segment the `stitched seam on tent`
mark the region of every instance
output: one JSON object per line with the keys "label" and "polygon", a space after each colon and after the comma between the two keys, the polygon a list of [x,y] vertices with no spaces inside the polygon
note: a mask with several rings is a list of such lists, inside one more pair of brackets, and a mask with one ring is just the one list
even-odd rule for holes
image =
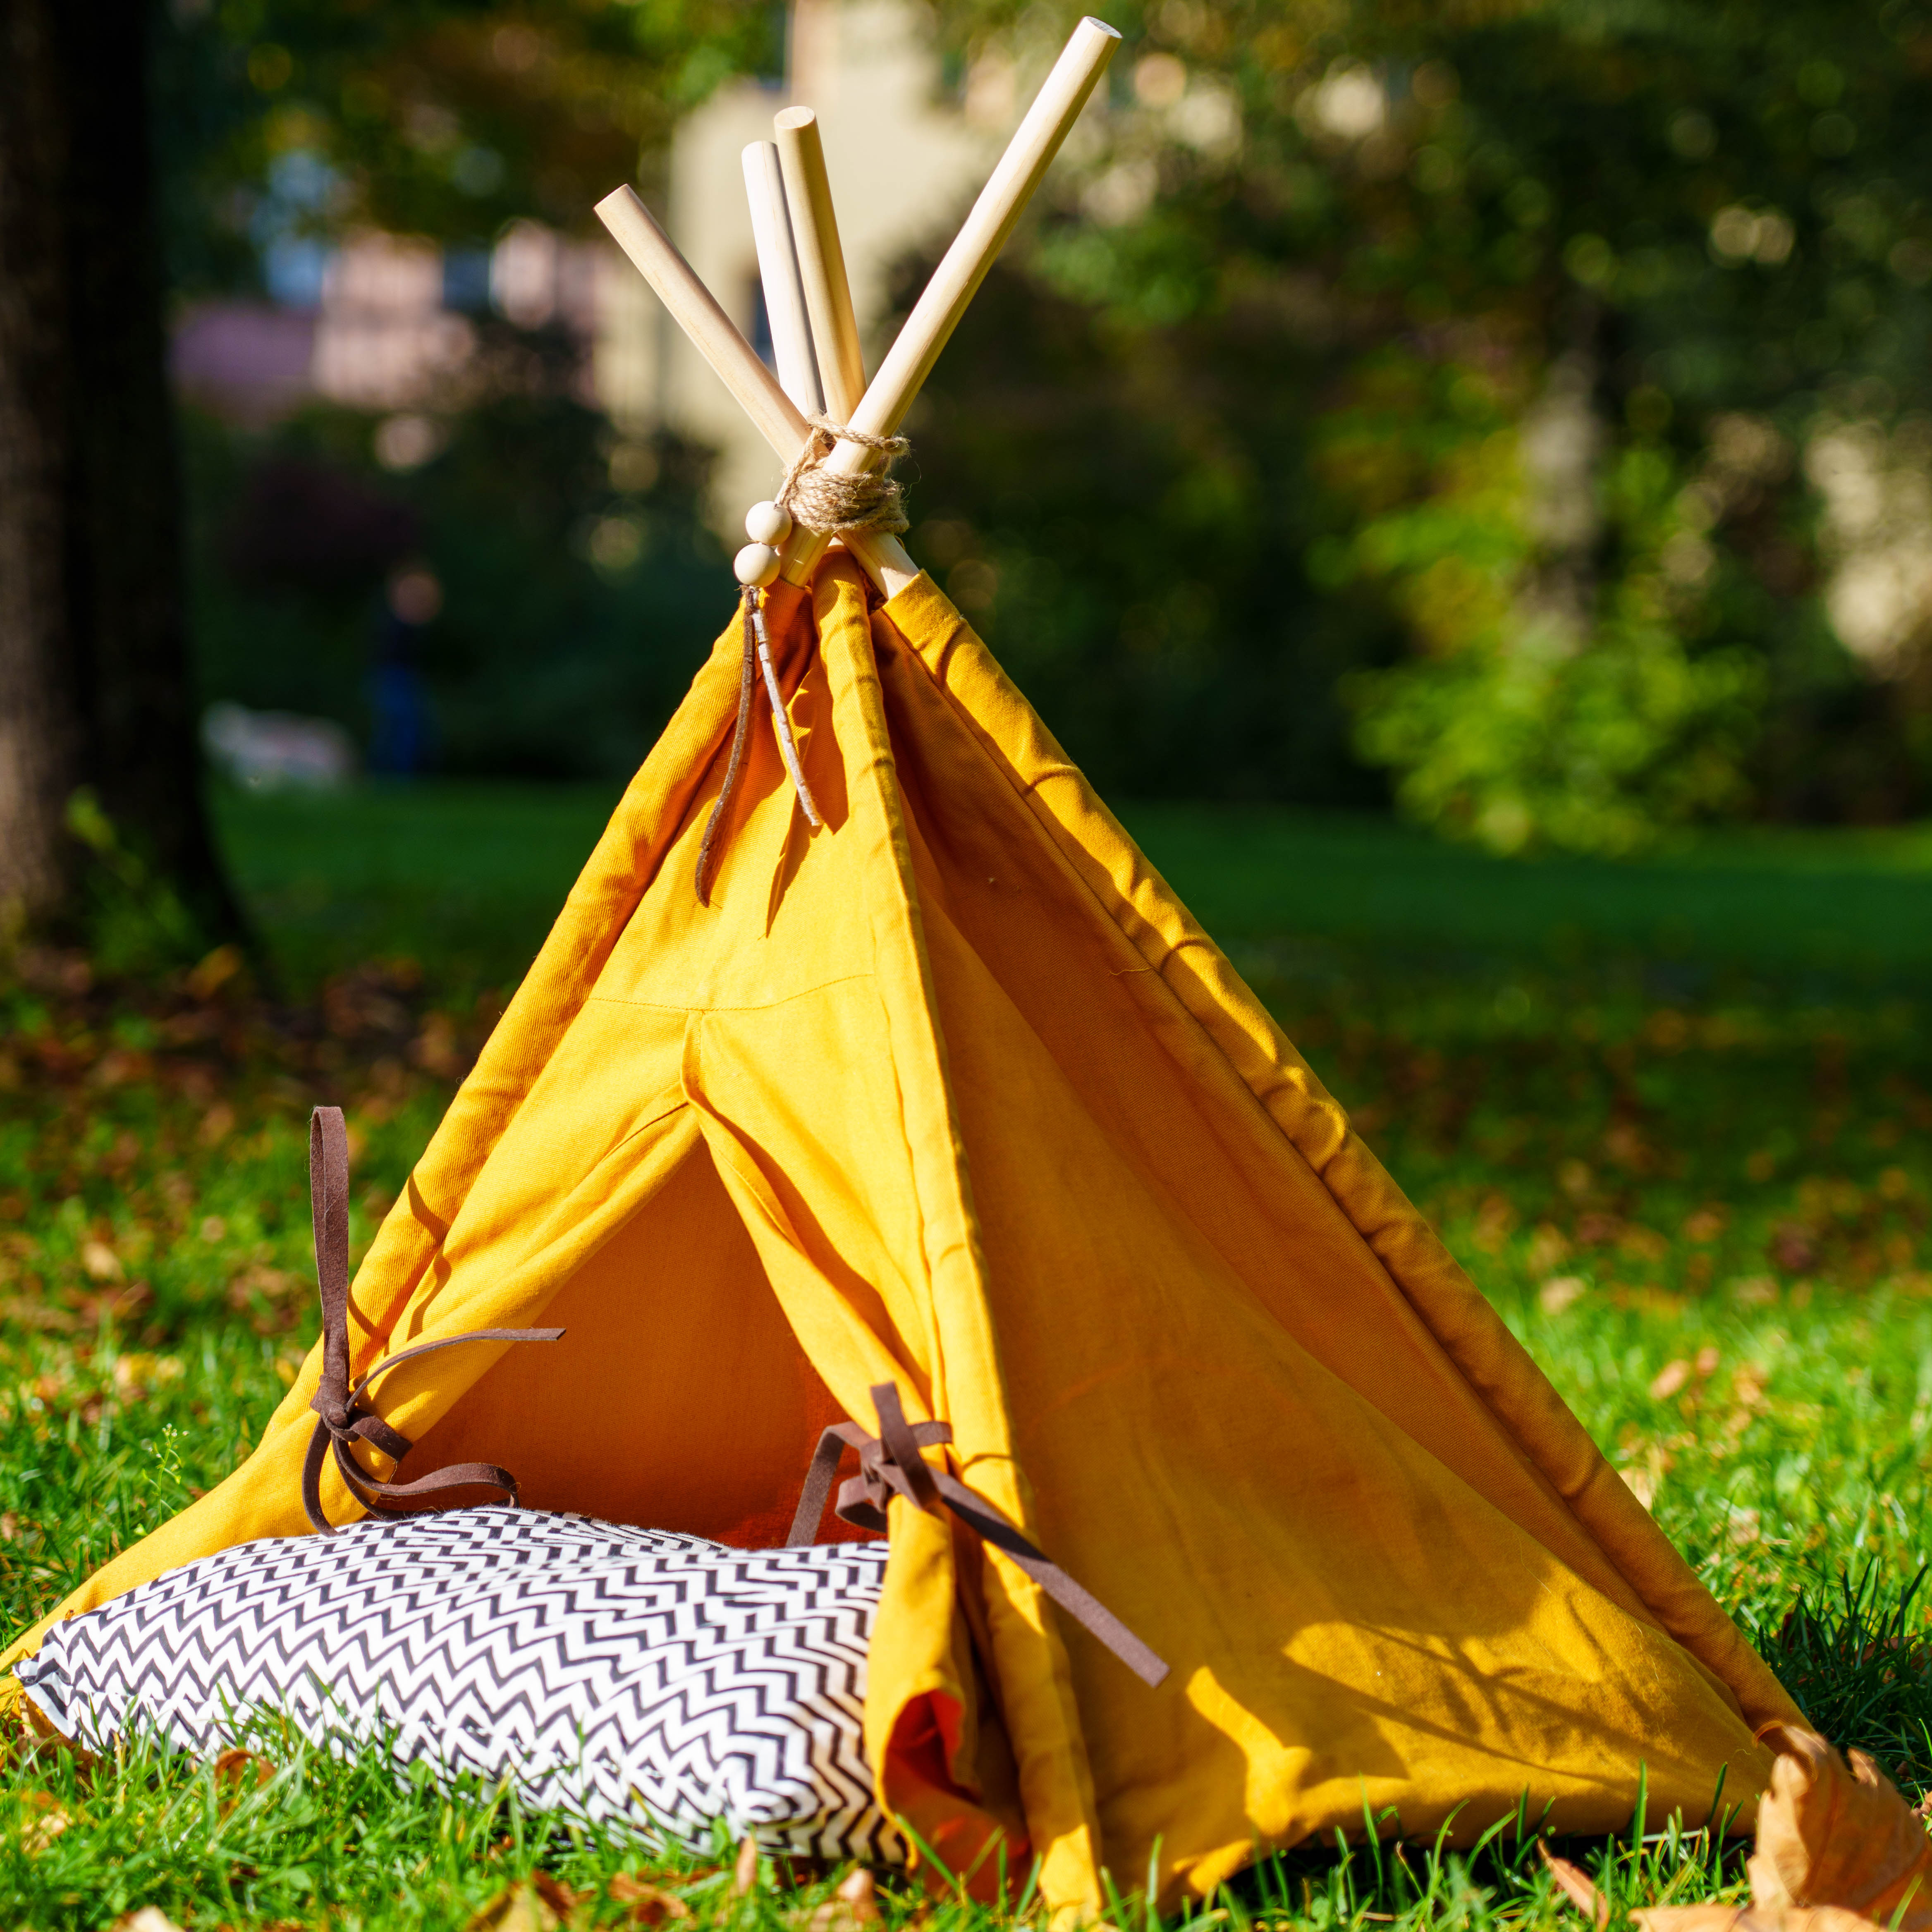
{"label": "stitched seam on tent", "polygon": [[770,1000],[762,1002],[730,1004],[700,1004],[625,999],[617,995],[595,994],[587,1004],[611,1004],[640,1010],[699,1014],[768,1011],[833,987],[874,979],[877,975],[869,971],[862,971],[837,976]]}
{"label": "stitched seam on tent", "polygon": [[628,1145],[629,1142],[661,1122],[673,1116],[691,1103],[680,1088],[676,1100],[646,1116],[629,1132],[615,1143],[594,1163],[586,1178]]}
{"label": "stitched seam on tent", "polygon": [[[1069,782],[1104,818],[1113,816],[1076,765],[1064,758],[1030,778],[1024,776],[949,682],[940,680],[916,646],[909,646],[908,656],[921,668],[994,778],[1018,799],[1061,867],[1107,927],[1117,934],[1167,991],[1178,1010],[1220,1058],[1270,1126],[1325,1184],[1346,1221],[1394,1282],[1394,1273],[1369,1241],[1368,1233],[1328,1182],[1327,1168],[1344,1148],[1352,1130],[1346,1109],[1330,1094],[1318,1099],[1305,1087],[1297,1088],[1304,1103],[1342,1131],[1319,1160],[1308,1151],[1276,1112],[1267,1096],[1252,1086],[1231,1049],[1168,976],[1168,968],[1196,950],[1226,960],[1211,936],[1198,926],[1178,943],[1168,942],[1104,868],[1105,891],[1074,861],[1072,850],[1086,848],[1040,796],[1042,787],[1052,780]],[[948,665],[967,636],[976,636],[962,619],[956,619],[943,652]],[[1277,1082],[1295,1088],[1292,1064],[1276,1061]],[[1158,942],[1160,956],[1153,958],[1135,928]],[[1130,967],[1116,976],[1124,978],[1142,969]],[[1115,820],[1113,824],[1130,845],[1134,842]],[[1275,1030],[1294,1052],[1277,1023]],[[1313,1078],[1304,1061],[1301,1071]],[[1398,1280],[1397,1291],[1409,1298]],[[1424,1327],[1436,1333],[1425,1317]]]}

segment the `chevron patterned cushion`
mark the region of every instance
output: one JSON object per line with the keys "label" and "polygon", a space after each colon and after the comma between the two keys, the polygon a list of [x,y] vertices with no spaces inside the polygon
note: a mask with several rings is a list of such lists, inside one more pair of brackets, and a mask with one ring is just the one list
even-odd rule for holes
{"label": "chevron patterned cushion", "polygon": [[897,1858],[900,1842],[878,1810],[862,1747],[862,1714],[868,1642],[887,1561],[884,1542],[745,1552],[688,1536],[502,1505],[356,1523],[338,1534],[244,1544],[176,1570],[57,1627],[17,1673],[28,1695],[60,1731],[100,1750],[130,1718],[152,1724],[172,1747],[206,1754],[224,1747],[252,1712],[281,1711],[309,1738],[330,1746],[382,1737],[394,1759],[516,1784],[530,1805],[661,1832],[696,1851],[711,1845],[716,1823],[777,1851],[830,1858]]}

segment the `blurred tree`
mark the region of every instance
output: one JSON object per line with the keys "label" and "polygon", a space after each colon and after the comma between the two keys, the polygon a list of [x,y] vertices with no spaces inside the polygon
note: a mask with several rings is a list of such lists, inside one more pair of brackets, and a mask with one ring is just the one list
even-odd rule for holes
{"label": "blurred tree", "polygon": [[52,0],[12,0],[0,13],[0,914],[10,926],[58,905],[71,886],[81,849],[67,833],[71,802],[88,788],[100,802],[78,829],[100,845],[100,806],[130,832],[209,934],[236,924],[202,817],[189,704],[173,443],[164,376],[161,299],[148,87],[149,10],[138,0],[80,10]]}
{"label": "blurred tree", "polygon": [[[641,0],[616,7],[546,0],[183,0],[165,12],[142,0],[88,8],[13,0],[0,13],[0,907],[11,920],[53,914],[71,898],[85,848],[117,839],[185,904],[204,938],[236,927],[201,808],[183,610],[178,466],[165,374],[164,251],[182,289],[232,289],[259,283],[265,261],[316,230],[370,220],[458,243],[486,241],[513,214],[580,224],[596,196],[645,167],[677,112],[735,68],[769,66],[781,15],[730,0]],[[98,799],[75,820],[72,800]]]}
{"label": "blurred tree", "polygon": [[[976,534],[1004,650],[1029,626],[1070,642],[1057,674],[1070,686],[1118,690],[1136,660],[1170,668],[1106,724],[1105,752],[1166,787],[1255,784],[1253,758],[1188,760],[1171,737],[1171,675],[1220,700],[1281,765],[1267,788],[1293,792],[1287,717],[1312,718],[1308,656],[1341,669],[1355,746],[1418,815],[1509,849],[1540,841],[1615,851],[1699,818],[1753,810],[1842,818],[1892,816],[1924,803],[1932,726],[1932,14],[1916,0],[1660,9],[1631,0],[1489,0],[1424,8],[1399,0],[1138,0],[1112,10],[1128,34],[1102,117],[1022,258],[1042,317],[1071,302],[1086,316],[1077,341],[1015,316],[1003,368],[1050,356],[1133,416],[1106,433],[1150,453],[1124,503],[1118,475],[1064,471],[1040,535],[999,510]],[[956,504],[1000,502],[989,466],[1001,424],[956,422],[938,407],[920,446]],[[1072,12],[1002,0],[944,0],[944,30],[963,48],[1052,33]],[[1133,530],[1107,554],[1058,538],[1108,518]],[[943,380],[963,391],[977,373],[956,361]]]}

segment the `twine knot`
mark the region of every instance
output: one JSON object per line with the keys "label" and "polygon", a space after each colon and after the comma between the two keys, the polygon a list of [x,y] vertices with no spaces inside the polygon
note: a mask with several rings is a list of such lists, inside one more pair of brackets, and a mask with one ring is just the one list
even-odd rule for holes
{"label": "twine knot", "polygon": [[[891,465],[909,451],[910,443],[904,436],[874,435],[833,421],[821,413],[808,416],[813,433],[789,468],[774,501],[806,528],[828,536],[866,529],[896,533],[908,527],[900,485],[890,474]],[[854,475],[830,471],[823,464],[841,440],[880,453],[884,460],[879,467]]]}

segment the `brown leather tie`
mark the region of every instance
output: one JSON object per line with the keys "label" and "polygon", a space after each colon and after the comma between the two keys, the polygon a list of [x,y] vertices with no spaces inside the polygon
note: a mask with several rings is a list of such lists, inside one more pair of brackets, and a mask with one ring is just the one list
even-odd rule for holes
{"label": "brown leather tie", "polygon": [[1056,1602],[1151,1688],[1162,1683],[1170,1667],[1094,1598],[1042,1554],[1001,1511],[944,1471],[930,1467],[919,1451],[952,1442],[951,1426],[943,1423],[908,1424],[896,1384],[887,1382],[870,1390],[880,1421],[880,1436],[872,1438],[856,1424],[835,1424],[824,1430],[807,1474],[787,1546],[800,1546],[814,1541],[844,1448],[858,1450],[860,1473],[841,1485],[836,1514],[843,1520],[883,1533],[887,1529],[886,1505],[896,1494],[922,1510],[937,1514],[942,1505],[982,1539],[1002,1550]]}
{"label": "brown leather tie", "polygon": [[514,1477],[498,1466],[476,1461],[448,1465],[409,1482],[383,1482],[367,1474],[352,1453],[352,1444],[362,1440],[399,1463],[414,1445],[360,1402],[364,1394],[376,1378],[412,1358],[464,1342],[556,1341],[563,1329],[482,1329],[420,1344],[385,1358],[351,1388],[348,1333],[348,1144],[344,1114],[338,1107],[316,1107],[311,1114],[310,1159],[315,1252],[322,1318],[323,1363],[319,1389],[310,1405],[319,1418],[307,1451],[302,1477],[302,1498],[308,1519],[318,1533],[335,1534],[321,1510],[320,1479],[325,1458],[332,1448],[338,1472],[352,1496],[371,1512],[394,1516],[445,1505],[429,1499],[460,1490],[494,1489],[516,1504],[519,1497]]}
{"label": "brown leather tie", "polygon": [[758,592],[749,586],[745,587],[742,602],[743,644],[739,704],[724,776],[702,836],[696,868],[696,892],[700,904],[708,906],[721,855],[717,842],[725,830],[740,782],[754,706],[758,672],[757,637],[754,612]]}

